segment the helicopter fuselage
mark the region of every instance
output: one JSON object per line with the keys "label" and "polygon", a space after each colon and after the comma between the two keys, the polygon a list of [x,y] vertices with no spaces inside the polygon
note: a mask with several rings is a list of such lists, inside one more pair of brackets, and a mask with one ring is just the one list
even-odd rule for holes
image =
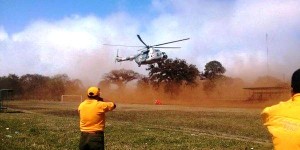
{"label": "helicopter fuselage", "polygon": [[165,52],[163,52],[157,49],[149,48],[150,49],[146,50],[143,51],[135,57],[135,62],[140,66],[145,64],[149,64],[158,63],[168,58],[168,57]]}
{"label": "helicopter fuselage", "polygon": [[[124,61],[130,61],[135,60],[139,67],[142,65],[150,64],[151,65],[155,63],[159,64],[158,65],[163,61],[167,59],[168,57],[165,52],[160,51],[159,49],[154,49],[157,48],[181,48],[179,47],[163,47],[160,45],[164,45],[182,41],[187,40],[189,40],[189,38],[173,41],[163,43],[154,45],[148,45],[143,41],[139,35],[137,35],[138,39],[143,43],[145,48],[141,49],[138,54],[132,56],[126,57],[120,57],[118,56],[118,52],[117,50],[117,55],[115,59],[115,61],[119,62]],[[113,46],[117,46],[134,47],[141,47],[139,46],[135,46],[117,45],[105,44],[104,45]]]}

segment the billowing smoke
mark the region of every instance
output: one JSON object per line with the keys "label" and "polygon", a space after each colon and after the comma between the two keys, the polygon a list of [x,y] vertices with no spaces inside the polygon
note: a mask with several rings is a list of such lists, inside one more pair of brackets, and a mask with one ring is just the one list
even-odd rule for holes
{"label": "billowing smoke", "polygon": [[117,12],[105,17],[99,17],[95,15],[81,16],[75,14],[56,21],[36,20],[29,24],[20,32],[9,34],[0,23],[0,75],[6,75],[13,73],[20,75],[31,73],[50,75],[65,73],[71,77],[80,79],[87,84],[97,84],[103,74],[113,69],[125,68],[134,70],[145,75],[145,67],[140,68],[133,62],[114,63],[114,58],[118,48],[120,56],[128,56],[137,53],[136,49],[120,47],[112,47],[102,46],[106,44],[141,45],[135,34],[140,34],[144,41],[149,45],[162,43],[189,37],[190,40],[172,44],[167,46],[181,46],[181,49],[169,49],[163,50],[172,58],[186,59],[188,63],[194,64],[202,71],[206,63],[213,60],[219,60],[227,70],[226,75],[251,80],[257,78],[255,77],[269,74],[281,78],[290,76],[293,71],[300,67],[299,51],[300,45],[300,8],[300,1],[235,1],[227,2],[201,1],[164,1],[154,0],[151,7],[157,14],[153,19],[145,21],[123,12]]}

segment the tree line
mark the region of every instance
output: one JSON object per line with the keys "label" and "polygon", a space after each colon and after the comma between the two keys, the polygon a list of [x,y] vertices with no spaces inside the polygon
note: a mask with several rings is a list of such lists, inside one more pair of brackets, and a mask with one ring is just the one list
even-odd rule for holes
{"label": "tree line", "polygon": [[157,66],[149,65],[146,69],[148,72],[148,76],[141,75],[131,70],[122,69],[120,70],[113,70],[110,72],[105,74],[99,85],[101,87],[110,87],[112,84],[117,85],[118,89],[122,91],[128,82],[133,80],[137,80],[137,87],[141,89],[143,88],[147,88],[151,87],[155,89],[162,88],[166,94],[175,95],[179,93],[182,86],[189,87],[193,88],[198,86],[199,80],[203,80],[206,79],[210,81],[206,84],[209,90],[213,89],[216,79],[225,78],[224,74],[226,70],[220,62],[214,60],[206,64],[203,72],[200,72],[196,66],[192,64],[188,64],[185,60],[181,59],[167,59]]}
{"label": "tree line", "polygon": [[[141,91],[144,93],[151,93],[154,91],[148,91],[143,89],[149,89],[162,90],[166,94],[172,97],[172,99],[176,96],[181,94],[181,91],[187,91],[187,96],[194,94],[196,97],[204,94],[209,97],[213,96],[218,97],[223,97],[238,98],[246,95],[243,90],[245,83],[242,79],[238,78],[232,78],[224,75],[226,68],[218,61],[214,60],[207,63],[206,64],[203,71],[199,71],[197,67],[192,64],[188,64],[185,60],[179,59],[167,59],[159,65],[153,66],[149,65],[146,69],[148,72],[147,76],[139,74],[131,70],[122,69],[120,70],[113,70],[105,74],[99,84],[100,87],[104,87],[108,88],[113,85],[118,86],[117,91],[122,92],[128,83],[134,80],[138,81],[137,82],[137,90]],[[276,86],[288,86],[284,82],[276,78],[269,76],[261,76],[254,82],[253,86]]]}
{"label": "tree line", "polygon": [[38,74],[28,74],[20,76],[20,77],[14,74],[9,74],[8,76],[4,76],[0,77],[0,89],[13,89],[14,91],[14,97],[18,99],[26,99],[49,100],[59,100],[61,95],[68,93],[72,93],[80,91],[82,88],[82,82],[78,79],[71,79],[65,74],[61,74],[55,75],[51,77]]}
{"label": "tree line", "polygon": [[[221,63],[215,60],[207,63],[204,68],[204,71],[199,71],[195,65],[189,64],[184,59],[167,59],[158,65],[150,65],[145,69],[148,71],[148,75],[142,75],[132,70],[121,69],[117,70],[113,70],[104,74],[99,82],[98,86],[104,89],[111,89],[112,86],[116,86],[117,93],[121,93],[124,91],[127,84],[132,81],[136,81],[136,86],[138,90],[150,89],[158,90],[162,90],[167,94],[171,96],[175,96],[179,94],[182,88],[196,89],[200,85],[203,91],[208,93],[214,91],[220,93],[224,90],[219,88],[221,87],[236,86],[237,82],[241,89],[243,82],[241,79],[233,79],[224,75],[226,70]],[[28,74],[20,76],[20,77],[14,74],[8,74],[10,75],[0,77],[0,89],[13,89],[15,97],[19,99],[32,99],[59,100],[61,95],[68,94],[82,94],[85,90],[81,80],[77,79],[72,79],[66,74],[60,74],[52,76],[51,77],[37,74]],[[271,77],[266,77],[258,79],[262,80],[268,79]],[[272,79],[277,81],[272,83],[281,83],[276,79]]]}
{"label": "tree line", "polygon": [[[173,95],[179,91],[179,87],[183,85],[192,86],[197,86],[196,80],[205,78],[212,79],[216,77],[216,76],[225,72],[225,68],[218,61],[213,61],[207,64],[204,73],[201,73],[195,65],[189,64],[184,60],[178,59],[167,59],[162,63],[158,66],[149,65],[147,69],[148,73],[148,76],[142,75],[132,70],[121,69],[119,70],[113,70],[108,73],[104,74],[101,81],[99,81],[99,86],[109,88],[113,84],[118,86],[118,90],[122,91],[128,82],[133,80],[137,80],[137,86],[141,88],[147,88],[151,86],[157,89],[160,87],[162,87],[166,93]],[[20,76],[20,77],[14,74],[9,74],[8,76],[4,76],[0,77],[0,89],[13,89],[15,97],[21,99],[44,99],[48,100],[53,99],[59,100],[60,96],[64,94],[75,94],[84,91],[83,83],[78,79],[72,79],[66,74],[60,74],[49,77],[44,75],[36,74],[28,74]]]}

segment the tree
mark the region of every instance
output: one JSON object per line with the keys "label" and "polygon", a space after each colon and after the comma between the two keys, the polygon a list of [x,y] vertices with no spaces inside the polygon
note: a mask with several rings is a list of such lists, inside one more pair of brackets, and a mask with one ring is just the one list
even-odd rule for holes
{"label": "tree", "polygon": [[71,79],[67,76],[69,75],[63,74],[60,74],[56,75],[52,77],[51,78],[48,83],[48,87],[49,91],[51,94],[51,98],[55,98],[55,99],[59,100],[60,96],[64,94],[65,94],[66,88],[66,86],[70,80]]}
{"label": "tree", "polygon": [[17,96],[21,95],[22,91],[20,84],[20,80],[18,76],[14,74],[9,74],[8,76],[0,77],[0,89],[13,89],[14,91],[14,95],[19,95]]}
{"label": "tree", "polygon": [[185,60],[183,60],[176,58],[178,59],[172,60],[174,59],[167,59],[158,66],[154,67],[148,66],[150,67],[146,69],[149,70],[149,79],[152,85],[157,88],[163,84],[165,92],[169,93],[172,95],[176,93],[179,93],[180,86],[183,84],[191,86],[195,86],[197,85],[196,80],[199,75],[199,71],[196,67],[196,66],[191,64],[187,64]]}
{"label": "tree", "polygon": [[20,82],[22,87],[23,93],[24,91],[23,96],[25,96],[25,98],[31,98],[40,99],[45,98],[45,95],[49,95],[48,85],[47,84],[50,78],[49,77],[37,74],[27,74],[22,76],[21,75]]}
{"label": "tree", "polygon": [[226,70],[222,65],[221,63],[215,60],[213,61],[208,62],[205,66],[204,73],[204,75],[205,77],[211,80],[221,77],[222,77],[222,76],[226,71]]}
{"label": "tree", "polygon": [[51,98],[55,98],[57,101],[60,97],[60,96],[67,93],[68,94],[76,94],[80,93],[83,88],[83,86],[82,82],[78,79],[70,79],[68,75],[66,74],[58,74],[52,77],[51,78],[48,83],[48,87],[50,91],[51,95]]}
{"label": "tree", "polygon": [[85,89],[83,85],[81,80],[77,79],[71,79],[73,80],[69,80],[66,84],[65,86],[66,90],[65,95],[66,93],[69,94],[76,94],[81,93],[81,91]]}
{"label": "tree", "polygon": [[66,74],[59,74],[52,77],[45,76],[37,74],[28,74],[24,75],[19,78],[16,74],[10,74],[7,76],[0,77],[0,88],[11,89],[15,90],[14,91],[15,96],[20,96],[20,98],[31,99],[54,99],[54,97],[57,101],[63,93],[64,94],[67,92],[71,94],[75,94],[80,92],[83,87],[83,86],[80,80],[78,79],[71,80]]}
{"label": "tree", "polygon": [[137,87],[139,87],[139,89],[143,89],[141,90],[148,89],[150,86],[150,79],[149,78],[145,76],[141,76],[137,82]]}
{"label": "tree", "polygon": [[126,84],[131,81],[137,79],[141,76],[140,74],[131,70],[121,69],[119,70],[113,70],[110,72],[104,75],[103,79],[104,81],[99,82],[102,83],[108,83],[115,84],[119,87],[117,88],[123,89]]}
{"label": "tree", "polygon": [[209,92],[213,90],[220,81],[226,79],[226,77],[222,74],[224,74],[226,70],[222,65],[221,63],[215,60],[208,62],[205,66],[204,73],[205,74],[201,75],[208,79],[210,79],[203,83],[203,89],[207,92]]}

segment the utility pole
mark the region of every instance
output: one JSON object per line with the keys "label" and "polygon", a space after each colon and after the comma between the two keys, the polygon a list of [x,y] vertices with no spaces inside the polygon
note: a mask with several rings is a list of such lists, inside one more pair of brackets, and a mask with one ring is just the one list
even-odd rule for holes
{"label": "utility pole", "polygon": [[266,32],[266,43],[267,57],[267,76],[269,76],[269,66],[268,53],[269,53],[268,50],[269,52],[268,47],[268,35]]}

